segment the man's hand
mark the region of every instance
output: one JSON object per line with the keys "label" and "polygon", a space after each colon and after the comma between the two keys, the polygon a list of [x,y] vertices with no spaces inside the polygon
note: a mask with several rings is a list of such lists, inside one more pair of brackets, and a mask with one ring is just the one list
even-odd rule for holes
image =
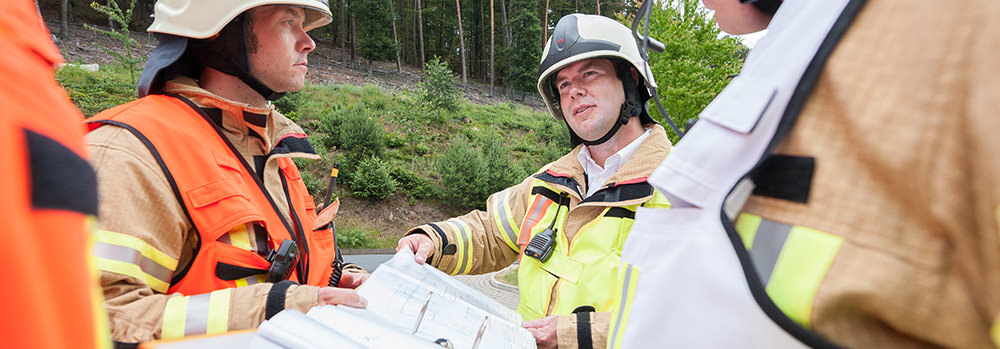
{"label": "man's hand", "polygon": [[418,264],[424,264],[427,259],[431,254],[434,247],[433,241],[425,234],[417,233],[406,236],[399,240],[396,250],[397,252],[403,248],[408,248],[412,251],[414,251],[415,259]]}
{"label": "man's hand", "polygon": [[338,305],[342,304],[350,307],[361,308],[365,308],[367,305],[367,300],[356,293],[353,289],[328,287],[323,287],[318,290],[317,303],[319,305]]}
{"label": "man's hand", "polygon": [[558,348],[557,333],[557,320],[558,316],[552,315],[543,318],[525,322],[521,325],[534,335],[538,349],[554,348]]}
{"label": "man's hand", "polygon": [[346,288],[355,289],[361,285],[365,281],[366,281],[370,274],[366,272],[360,272],[347,270],[343,270],[339,285],[338,286],[342,288]]}

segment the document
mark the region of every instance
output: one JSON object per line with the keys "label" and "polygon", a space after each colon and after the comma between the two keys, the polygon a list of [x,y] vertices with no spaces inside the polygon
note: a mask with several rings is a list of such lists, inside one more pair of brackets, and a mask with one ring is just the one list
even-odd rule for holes
{"label": "document", "polygon": [[[357,291],[369,301],[365,310],[341,306],[318,306],[303,314],[296,312],[291,315],[281,315],[294,310],[285,310],[262,324],[258,330],[258,335],[277,345],[289,348],[327,347],[334,345],[348,347],[381,348],[393,347],[422,348],[473,348],[477,349],[536,348],[532,334],[520,326],[522,318],[516,312],[448,275],[428,265],[417,265],[412,251],[404,249],[380,266]],[[303,331],[330,331],[329,335],[296,335]],[[289,334],[296,339],[288,340]],[[309,344],[311,340],[319,343]]]}

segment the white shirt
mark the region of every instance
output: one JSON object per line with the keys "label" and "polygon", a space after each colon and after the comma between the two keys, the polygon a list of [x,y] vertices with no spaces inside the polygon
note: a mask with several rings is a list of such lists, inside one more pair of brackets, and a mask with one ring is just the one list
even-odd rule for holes
{"label": "white shirt", "polygon": [[587,192],[585,198],[590,196],[600,189],[605,182],[620,169],[622,164],[626,163],[634,154],[640,145],[651,133],[651,128],[645,128],[645,132],[640,136],[629,144],[605,160],[605,166],[603,168],[594,161],[590,154],[588,147],[585,145],[578,155],[578,159],[587,175]]}

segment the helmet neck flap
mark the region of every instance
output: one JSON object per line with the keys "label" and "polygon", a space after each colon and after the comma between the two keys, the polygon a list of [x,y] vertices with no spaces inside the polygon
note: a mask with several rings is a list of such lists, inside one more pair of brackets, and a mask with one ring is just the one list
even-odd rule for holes
{"label": "helmet neck flap", "polygon": [[197,53],[197,60],[201,66],[213,68],[223,73],[237,77],[259,94],[269,101],[274,101],[284,96],[285,92],[275,92],[251,74],[249,70],[249,55],[248,42],[250,38],[251,25],[249,10],[240,15],[225,26],[214,39],[196,39],[191,42],[191,50]]}

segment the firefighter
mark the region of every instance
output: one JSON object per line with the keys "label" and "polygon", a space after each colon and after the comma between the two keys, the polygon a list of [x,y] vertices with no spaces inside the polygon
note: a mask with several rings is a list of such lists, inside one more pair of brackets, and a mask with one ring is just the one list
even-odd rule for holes
{"label": "firefighter", "polygon": [[139,82],[138,100],[109,109],[87,120],[91,130],[87,138],[100,187],[100,217],[94,253],[104,291],[114,341],[132,343],[252,328],[286,307],[306,311],[317,304],[343,304],[362,308],[366,302],[353,291],[368,274],[341,271],[329,222],[316,220],[317,212],[293,159],[319,159],[300,128],[275,110],[270,101],[303,87],[310,53],[316,45],[306,32],[332,21],[327,0],[271,0],[235,1],[159,0],[155,5],[155,19],[149,29],[160,42],[149,58]]}
{"label": "firefighter", "polygon": [[653,169],[668,154],[670,143],[663,128],[648,115],[643,106],[650,97],[649,88],[656,86],[648,66],[643,62],[630,30],[620,23],[603,16],[572,14],[561,18],[544,50],[539,68],[538,89],[552,116],[566,124],[574,149],[518,184],[489,196],[486,211],[476,211],[442,222],[430,223],[411,229],[400,241],[397,248],[412,248],[419,264],[426,262],[450,274],[478,274],[502,269],[519,259],[518,278],[520,301],[517,310],[527,322],[523,325],[533,333],[539,348],[564,347],[604,347],[621,247],[629,233],[636,210],[642,207],[669,207],[669,203],[645,181]]}
{"label": "firefighter", "polygon": [[53,77],[54,67],[63,61],[33,3],[27,0],[11,0],[0,5],[0,48],[4,53],[0,58],[0,102],[7,108],[0,120],[0,180],[0,208],[4,213],[3,237],[6,247],[0,258],[5,268],[5,285],[0,288],[0,299],[7,318],[0,332],[5,346],[16,348],[106,348],[110,346],[106,317],[100,305],[101,298],[89,250],[94,217],[97,213],[97,184],[94,172],[85,160],[84,128],[79,124],[83,117]]}
{"label": "firefighter", "polygon": [[632,348],[655,343],[680,347],[739,347],[743,348],[826,347],[886,348],[913,347],[982,348],[1000,346],[1000,172],[997,103],[1000,98],[1000,73],[995,63],[1000,50],[1000,2],[985,0],[956,3],[891,0],[823,0],[819,1],[741,0],[705,0],[722,29],[737,35],[768,28],[768,32],[749,53],[742,71],[700,114],[700,119],[649,180],[671,200],[674,209],[641,211],[623,253],[622,281],[611,341],[614,347]]}

